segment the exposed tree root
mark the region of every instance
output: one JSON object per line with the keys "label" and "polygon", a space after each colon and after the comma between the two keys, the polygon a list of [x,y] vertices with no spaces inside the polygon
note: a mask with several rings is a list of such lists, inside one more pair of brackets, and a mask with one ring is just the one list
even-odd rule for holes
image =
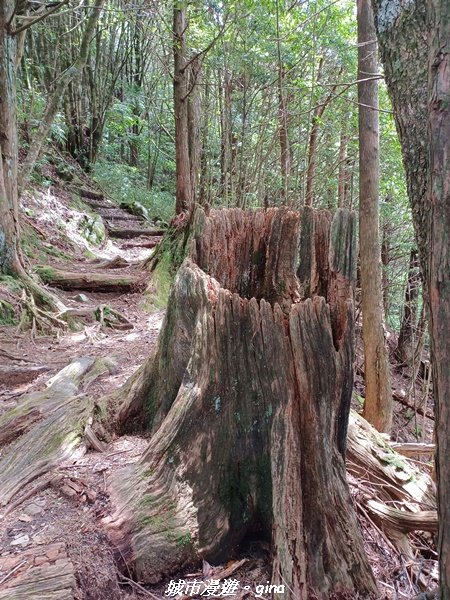
{"label": "exposed tree root", "polygon": [[22,312],[20,324],[20,330],[31,324],[32,335],[35,336],[38,331],[50,334],[59,329],[67,329],[68,323],[50,312],[38,307],[36,304],[33,294],[28,294],[24,288],[20,301],[22,309]]}
{"label": "exposed tree root", "polygon": [[7,569],[6,574],[0,580],[0,600],[75,600],[76,581],[74,568],[66,553],[65,544],[61,543],[56,543],[47,546],[26,550],[15,556],[0,558],[0,568],[2,572]]}
{"label": "exposed tree root", "polygon": [[400,510],[374,500],[369,500],[367,504],[368,508],[379,520],[384,528],[395,530],[399,532],[406,533],[419,530],[436,533],[438,529],[438,524],[437,511],[426,511],[408,512]]}
{"label": "exposed tree root", "polygon": [[67,309],[60,315],[57,316],[64,321],[71,322],[74,318],[85,320],[90,322],[94,321],[98,321],[101,327],[106,327],[123,330],[134,329],[133,325],[123,314],[107,305],[102,304],[94,308],[71,308]]}
{"label": "exposed tree root", "polygon": [[17,276],[22,283],[28,295],[33,296],[35,304],[45,310],[55,313],[62,312],[65,308],[65,306],[59,298],[51,292],[45,289],[30,276],[25,271],[20,261],[17,259],[15,262],[15,272]]}
{"label": "exposed tree root", "polygon": [[4,506],[31,481],[49,472],[61,461],[74,455],[83,440],[86,427],[94,409],[93,401],[78,391],[87,389],[96,378],[114,368],[112,363],[104,359],[83,358],[75,361],[66,367],[50,380],[46,391],[29,394],[20,400],[17,407],[6,412],[0,418],[0,444],[10,444],[2,452],[0,460],[0,505]]}

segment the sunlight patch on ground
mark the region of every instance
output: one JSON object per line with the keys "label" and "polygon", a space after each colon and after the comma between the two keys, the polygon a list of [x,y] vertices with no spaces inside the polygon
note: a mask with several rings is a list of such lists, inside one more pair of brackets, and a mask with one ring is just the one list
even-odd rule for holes
{"label": "sunlight patch on ground", "polygon": [[32,195],[28,193],[24,194],[22,202],[26,210],[38,224],[44,224],[53,231],[55,235],[62,234],[73,244],[82,248],[95,257],[103,259],[109,259],[119,256],[131,263],[143,261],[151,255],[154,250],[146,248],[121,248],[114,240],[107,238],[95,243],[86,237],[96,238],[94,234],[90,236],[85,233],[95,222],[104,223],[99,215],[94,216],[81,210],[68,206],[49,189],[45,192],[35,191]]}

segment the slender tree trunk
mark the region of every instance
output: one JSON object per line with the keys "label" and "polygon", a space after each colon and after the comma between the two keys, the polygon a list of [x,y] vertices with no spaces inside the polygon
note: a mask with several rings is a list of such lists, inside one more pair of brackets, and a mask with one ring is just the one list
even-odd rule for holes
{"label": "slender tree trunk", "polygon": [[[364,352],[365,360],[365,394],[364,417],[380,431],[390,431],[392,419],[392,395],[390,385],[389,367],[385,346],[383,327],[379,229],[379,142],[378,101],[378,84],[375,80],[358,83],[359,119],[359,154],[360,188],[359,192],[361,279]],[[358,36],[358,80],[369,78],[377,73],[377,48],[372,9],[369,0],[357,0]]]}
{"label": "slender tree trunk", "polygon": [[276,18],[277,40],[278,68],[278,110],[280,154],[280,166],[282,186],[281,193],[283,201],[286,201],[288,194],[288,180],[290,173],[290,153],[287,122],[288,118],[287,113],[287,103],[284,88],[284,82],[285,72],[282,57],[280,35],[280,10],[279,1],[277,0],[276,5]]}
{"label": "slender tree trunk", "polygon": [[439,531],[438,547],[440,562],[440,600],[450,600],[450,371],[449,367],[450,355],[450,156],[450,5],[447,0],[429,0],[428,5],[432,27],[429,68],[429,102],[428,123],[429,145],[429,174],[427,195],[431,224],[431,242],[429,260],[428,284],[430,305],[430,325],[436,418],[437,462]]}
{"label": "slender tree trunk", "polygon": [[397,354],[400,361],[409,364],[413,362],[415,354],[416,340],[415,330],[417,323],[417,306],[418,302],[421,278],[419,264],[418,253],[416,249],[412,249],[410,253],[409,267],[406,285],[403,315],[397,346]]}
{"label": "slender tree trunk", "polygon": [[176,213],[179,214],[190,210],[193,202],[193,192],[191,180],[191,174],[189,148],[188,89],[188,71],[186,67],[186,44],[185,40],[186,24],[186,10],[183,3],[174,0],[173,21],[173,44],[174,66],[173,91],[175,123],[176,169]]}
{"label": "slender tree trunk", "polygon": [[62,98],[67,90],[68,85],[76,79],[82,71],[88,59],[89,47],[90,43],[95,31],[95,27],[105,0],[96,0],[88,20],[83,35],[78,56],[72,66],[67,69],[60,77],[48,102],[40,124],[30,145],[28,153],[23,163],[20,173],[19,188],[22,189],[29,177],[40,154],[44,142],[49,132]]}
{"label": "slender tree trunk", "polygon": [[346,127],[347,126],[343,125],[340,136],[340,140],[338,160],[339,160],[338,183],[338,208],[346,208],[346,182],[348,173],[347,172],[347,152],[348,136],[346,131]]}
{"label": "slender tree trunk", "polygon": [[[315,107],[313,114],[312,123],[309,139],[308,152],[308,159],[306,179],[305,204],[307,206],[313,206],[314,188],[316,173],[317,154],[318,144],[318,137],[321,120],[326,109],[332,100],[337,86],[335,85],[323,101]],[[322,57],[318,70],[317,81],[320,82],[323,66],[323,59]]]}
{"label": "slender tree trunk", "polygon": [[205,75],[205,82],[204,103],[201,127],[201,143],[200,166],[199,188],[198,201],[201,206],[206,206],[210,196],[208,154],[208,143],[210,116],[210,109],[211,105],[210,98],[210,86],[208,83],[208,77]]}
{"label": "slender tree trunk", "polygon": [[0,3],[0,97],[1,101],[0,122],[0,273],[10,273],[14,272],[17,259],[19,232],[17,181],[18,152],[17,143],[16,112],[16,38],[9,34],[9,24],[14,12],[15,4],[14,0],[6,0]]}
{"label": "slender tree trunk", "polygon": [[231,74],[225,65],[224,72],[220,76],[220,84],[221,88],[219,93],[219,97],[221,101],[220,122],[221,120],[221,195],[226,205],[230,206],[232,192],[232,182],[231,178],[232,172],[232,141],[233,139],[231,117],[232,91],[232,81]]}
{"label": "slender tree trunk", "polygon": [[[388,268],[390,260],[390,256],[391,242],[390,238],[392,234],[389,220],[385,218],[382,225],[381,259],[382,267],[382,283],[383,305],[384,317],[387,322],[389,316],[389,281]],[[390,202],[390,198],[388,195],[385,199],[386,203]]]}
{"label": "slender tree trunk", "polygon": [[198,58],[193,60],[189,67],[189,82],[188,115],[189,149],[190,170],[192,193],[193,200],[197,194],[197,183],[200,171],[200,163],[202,152],[202,140],[200,128],[201,106],[201,102],[200,85],[202,81],[202,64]]}

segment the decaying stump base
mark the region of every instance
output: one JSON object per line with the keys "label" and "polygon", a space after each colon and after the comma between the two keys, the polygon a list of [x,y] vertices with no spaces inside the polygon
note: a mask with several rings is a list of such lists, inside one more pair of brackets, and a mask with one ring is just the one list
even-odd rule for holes
{"label": "decaying stump base", "polygon": [[175,279],[155,358],[141,369],[134,396],[127,398],[118,414],[122,424],[133,418],[144,419],[152,433],[151,444],[140,462],[110,482],[116,512],[108,524],[109,535],[141,582],[154,582],[202,557],[211,562],[227,559],[250,534],[271,539],[274,556],[273,584],[285,584],[287,597],[309,600],[316,598],[371,598],[376,588],[364,551],[346,482],[344,458],[353,376],[353,280],[355,255],[353,215],[340,209],[335,215],[305,208],[302,212],[272,209],[265,211],[218,210],[206,215],[198,209],[193,225],[189,252]]}

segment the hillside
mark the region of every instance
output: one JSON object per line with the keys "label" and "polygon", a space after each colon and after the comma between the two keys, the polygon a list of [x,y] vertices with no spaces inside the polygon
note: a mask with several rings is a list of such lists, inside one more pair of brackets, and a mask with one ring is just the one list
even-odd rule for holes
{"label": "hillside", "polygon": [[[96,425],[93,431],[88,418],[74,449],[44,460],[39,454],[39,425],[59,410],[60,403],[87,397],[94,411],[105,411],[105,400],[118,390],[154,351],[164,315],[164,301],[167,297],[167,281],[151,277],[144,265],[162,238],[159,227],[113,203],[87,178],[70,184],[58,179],[51,188],[30,190],[22,199],[24,255],[28,272],[37,274],[64,306],[65,319],[40,309],[16,281],[5,276],[1,281],[2,316],[1,335],[2,370],[0,440],[7,444],[37,444],[35,453],[28,454],[26,459],[39,461],[30,471],[18,463],[12,472],[3,458],[0,569],[0,598],[43,599],[48,590],[57,590],[55,598],[125,598],[147,596],[163,598],[167,580],[154,587],[135,584],[132,567],[124,563],[104,531],[112,510],[108,481],[126,466],[138,462],[149,443],[145,433],[129,425],[126,436]],[[385,521],[371,502],[406,504],[414,512],[431,502],[418,497],[422,475],[428,471],[429,461],[417,458],[423,450],[418,446],[410,459],[387,450],[385,441],[354,415],[351,421],[352,436],[348,456],[348,479],[363,533],[365,548],[379,584],[380,598],[410,597],[417,586],[429,589],[436,578],[436,557],[431,534],[392,534],[392,522]],[[254,536],[241,545],[227,565],[189,565],[182,579],[237,578],[247,587],[238,597],[254,597],[259,584],[270,578],[270,557],[267,542]],[[428,431],[430,424],[398,403],[395,412],[394,440],[411,442],[419,424]],[[358,412],[363,391],[362,356],[358,351],[353,408]],[[19,411],[38,400],[45,412],[36,417]],[[395,382],[399,397],[408,380],[397,374]],[[62,429],[60,435],[73,435],[73,431]],[[423,527],[435,531],[434,521]],[[424,406],[427,415],[433,408]]]}

